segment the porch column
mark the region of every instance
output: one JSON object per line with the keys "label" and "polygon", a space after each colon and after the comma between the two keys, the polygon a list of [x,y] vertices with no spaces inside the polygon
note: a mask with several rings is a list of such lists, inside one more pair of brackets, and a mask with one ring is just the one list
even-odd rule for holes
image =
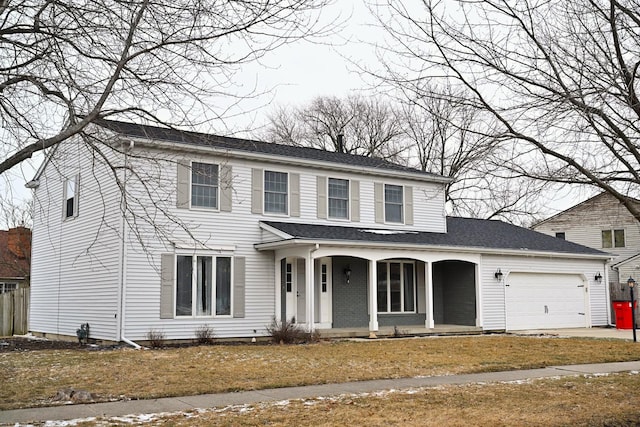
{"label": "porch column", "polygon": [[275,288],[275,313],[274,317],[277,322],[281,322],[282,302],[282,285],[281,281],[282,281],[281,261],[276,254],[275,259],[275,276],[274,280]]}
{"label": "porch column", "polygon": [[375,332],[379,331],[378,330],[377,301],[377,262],[373,260],[369,260],[369,316],[370,314],[369,325],[370,337],[375,339],[376,335]]}
{"label": "porch column", "polygon": [[313,332],[314,328],[315,313],[314,312],[315,305],[314,298],[314,264],[312,255],[315,249],[311,249],[305,258],[305,281],[306,291],[305,298],[308,332]]}
{"label": "porch column", "polygon": [[425,328],[429,329],[434,328],[434,319],[433,296],[433,289],[432,266],[432,262],[425,262],[425,281],[426,311]]}

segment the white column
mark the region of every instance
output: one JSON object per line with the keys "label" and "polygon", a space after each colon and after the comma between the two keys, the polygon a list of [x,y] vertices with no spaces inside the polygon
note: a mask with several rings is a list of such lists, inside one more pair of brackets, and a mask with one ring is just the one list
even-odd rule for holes
{"label": "white column", "polygon": [[275,288],[275,313],[274,317],[277,322],[282,321],[281,317],[282,307],[282,282],[281,259],[278,258],[277,254],[275,254],[275,276],[274,280]]}
{"label": "white column", "polygon": [[312,255],[312,250],[310,250],[308,254],[305,258],[305,265],[306,305],[307,323],[309,332],[313,332],[314,328],[315,313],[314,312],[315,305],[314,300],[314,261]]}
{"label": "white column", "polygon": [[370,336],[375,338],[375,334],[378,330],[377,302],[377,263],[373,260],[369,260],[369,312],[370,316],[369,325]]}
{"label": "white column", "polygon": [[434,328],[434,318],[433,295],[433,289],[432,266],[432,262],[425,262],[425,283],[426,291],[425,289],[426,303],[426,311],[425,328]]}

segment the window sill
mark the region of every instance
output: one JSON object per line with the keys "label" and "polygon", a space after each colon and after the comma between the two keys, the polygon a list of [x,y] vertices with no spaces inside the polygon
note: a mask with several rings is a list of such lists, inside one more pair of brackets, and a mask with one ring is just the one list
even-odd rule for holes
{"label": "window sill", "polygon": [[209,207],[195,206],[191,206],[190,205],[189,210],[194,211],[213,212],[220,212],[220,211],[219,207]]}

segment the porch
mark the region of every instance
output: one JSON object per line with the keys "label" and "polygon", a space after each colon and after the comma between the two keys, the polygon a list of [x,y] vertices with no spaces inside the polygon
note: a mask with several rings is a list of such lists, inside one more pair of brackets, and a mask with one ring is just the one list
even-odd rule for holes
{"label": "porch", "polygon": [[276,319],[295,322],[308,330],[317,330],[325,337],[351,337],[461,334],[482,332],[479,322],[477,259],[459,260],[460,256],[452,259],[450,255],[428,253],[360,250],[350,248],[347,255],[342,247],[339,252],[333,248],[313,247],[308,249],[299,247],[294,250],[278,250],[275,255],[276,267]]}
{"label": "porch", "polygon": [[[375,333],[375,337],[380,338],[414,336],[435,336],[458,335],[479,335],[484,332],[481,327],[476,327],[460,325],[436,325],[432,328],[426,328],[421,326],[411,325],[402,326],[402,324],[397,326],[381,326]],[[321,338],[372,338],[371,333],[367,327],[359,328],[344,328],[316,329]]]}

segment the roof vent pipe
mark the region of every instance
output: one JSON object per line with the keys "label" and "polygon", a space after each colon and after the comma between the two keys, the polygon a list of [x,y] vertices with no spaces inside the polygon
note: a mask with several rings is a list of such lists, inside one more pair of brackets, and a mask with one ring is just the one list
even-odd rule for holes
{"label": "roof vent pipe", "polygon": [[344,153],[345,152],[344,149],[343,139],[344,135],[341,133],[337,135],[337,145],[338,150],[336,150],[340,153]]}

